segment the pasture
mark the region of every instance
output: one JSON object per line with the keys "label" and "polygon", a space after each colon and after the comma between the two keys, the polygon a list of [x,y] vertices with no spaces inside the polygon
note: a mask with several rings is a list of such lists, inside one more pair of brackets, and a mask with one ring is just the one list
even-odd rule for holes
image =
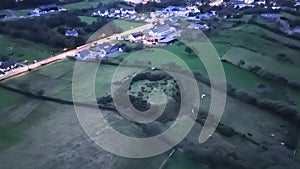
{"label": "pasture", "polygon": [[289,64],[280,62],[279,60],[276,60],[272,58],[266,57],[263,55],[259,53],[253,52],[243,48],[233,47],[232,47],[223,55],[222,59],[224,59],[236,65],[238,65],[240,61],[240,60],[244,60],[245,64],[240,66],[246,69],[250,67],[259,66],[261,67],[268,72],[271,72],[275,74],[279,75],[288,79],[291,80],[300,82],[300,77],[294,72],[299,72],[300,70],[299,66]]}
{"label": "pasture", "polygon": [[99,1],[93,0],[91,1],[86,1],[75,3],[66,4],[62,5],[59,5],[60,8],[64,8],[69,10],[76,9],[83,9],[94,8],[98,6],[99,5]]}
{"label": "pasture", "polygon": [[125,31],[141,26],[145,25],[145,23],[141,22],[130,21],[118,19],[117,19],[113,21],[114,24],[118,26],[124,31]]}
{"label": "pasture", "polygon": [[27,63],[33,63],[34,60],[42,60],[51,56],[61,51],[61,49],[53,48],[50,47],[46,45],[37,43],[30,41],[22,39],[14,38],[0,34],[0,41],[3,43],[0,43],[0,56],[4,56],[10,60],[14,61],[23,62],[27,60],[26,64]]}
{"label": "pasture", "polygon": [[86,16],[79,16],[80,20],[83,22],[84,22],[88,24],[92,24],[92,23],[97,21],[97,18],[96,17]]}

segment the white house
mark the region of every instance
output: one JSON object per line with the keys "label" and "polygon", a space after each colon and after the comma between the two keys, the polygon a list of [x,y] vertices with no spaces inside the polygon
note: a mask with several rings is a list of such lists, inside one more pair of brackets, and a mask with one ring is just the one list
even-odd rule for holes
{"label": "white house", "polygon": [[22,67],[23,65],[19,63],[11,61],[8,61],[4,62],[0,62],[0,72],[4,72],[3,73],[11,70],[12,69],[19,67]]}
{"label": "white house", "polygon": [[205,24],[201,24],[191,23],[188,27],[188,28],[193,29],[209,29],[209,27]]}
{"label": "white house", "polygon": [[65,36],[72,37],[78,37],[78,35],[79,35],[77,30],[73,29],[72,30],[68,30],[65,32]]}
{"label": "white house", "polygon": [[246,4],[250,4],[254,3],[254,0],[244,0],[244,1]]}
{"label": "white house", "polygon": [[137,32],[137,33],[130,34],[128,37],[128,40],[131,42],[137,42],[142,40],[145,39],[145,35],[141,32]]}
{"label": "white house", "polygon": [[85,49],[85,50],[79,52],[75,54],[74,59],[84,61],[90,61],[95,60],[101,57],[99,55],[97,52],[91,51],[89,49]]}
{"label": "white house", "polygon": [[84,61],[89,61],[100,60],[104,58],[106,58],[113,55],[123,52],[122,47],[123,46],[111,44],[107,42],[106,43],[100,44],[95,47],[96,48],[86,49],[75,54],[74,59]]}
{"label": "white house", "polygon": [[199,13],[200,11],[197,6],[187,6],[186,9],[188,13]]}
{"label": "white house", "polygon": [[149,1],[159,3],[162,1],[160,0],[122,0],[125,2],[131,4],[142,4],[140,3],[147,4]]}
{"label": "white house", "polygon": [[258,0],[256,3],[259,5],[265,5],[266,4],[266,0]]}

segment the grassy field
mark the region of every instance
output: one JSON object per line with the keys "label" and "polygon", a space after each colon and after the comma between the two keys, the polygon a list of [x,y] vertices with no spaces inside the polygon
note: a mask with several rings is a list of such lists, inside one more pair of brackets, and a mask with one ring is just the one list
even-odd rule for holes
{"label": "grassy field", "polygon": [[[214,42],[219,42],[230,43],[233,45],[237,45],[257,52],[266,56],[274,59],[278,59],[281,54],[286,55],[295,65],[300,65],[300,60],[298,59],[298,55],[299,51],[296,49],[292,49],[284,44],[291,44],[295,46],[299,46],[299,41],[282,36],[269,31],[259,27],[252,25],[246,25],[240,27],[234,28],[230,30],[221,31],[219,36],[213,37],[210,39]],[[262,38],[262,36],[267,37],[272,37],[272,40],[268,39]],[[272,50],[274,49],[282,49],[280,50]]]}
{"label": "grassy field", "polygon": [[86,16],[79,16],[79,17],[81,21],[86,23],[89,24],[90,24],[97,21],[97,18],[96,17]]}
{"label": "grassy field", "polygon": [[113,23],[120,27],[123,31],[125,31],[141,26],[146,24],[142,22],[138,22],[123,20],[117,19],[113,21]]}
{"label": "grassy field", "polygon": [[[266,95],[264,96],[270,98],[275,99],[282,99],[283,97],[282,98],[284,91],[279,86],[273,85],[273,83],[264,79],[245,70],[243,70],[235,66],[225,62],[223,62],[223,66],[225,71],[227,82],[233,85],[238,88],[248,91],[256,92],[257,88],[257,85],[261,83],[267,85],[272,91],[271,95]],[[169,50],[173,53],[175,53],[193,70],[195,70],[200,71],[205,73],[206,69],[197,56],[192,56],[188,54],[184,51],[185,46],[179,46],[173,45],[175,46],[171,46],[163,47],[168,50]],[[213,45],[215,46],[218,53],[222,53],[227,49],[227,45],[217,44],[219,45]],[[208,57],[210,56],[205,56]]]}
{"label": "grassy field", "polygon": [[[262,95],[263,97],[268,98],[275,100],[286,100],[288,96],[295,99],[295,95],[291,95],[287,93],[285,87],[265,79],[246,70],[239,68],[239,67],[226,62],[222,62],[225,71],[227,82],[238,88],[246,91],[250,91],[256,93],[258,89],[258,84],[265,84],[269,88],[270,92]],[[198,57],[194,55],[190,55],[184,51],[186,46],[180,45],[175,44],[171,46],[164,46],[159,48],[163,49],[172,53],[173,57],[177,56],[179,60],[183,61],[191,70],[198,71],[203,72],[201,73],[206,73],[206,69]],[[162,56],[154,62],[151,60],[152,64],[161,64],[170,62],[174,62],[180,65],[180,62],[175,59],[171,60],[165,55],[167,54],[162,54],[158,52],[154,52],[150,50],[146,50],[139,54],[141,56],[135,58],[140,62],[147,62],[152,58],[156,57],[157,55]],[[227,50],[228,46],[223,44],[214,44],[216,51],[220,54]],[[125,58],[131,55],[133,53],[124,53],[110,60],[117,61],[121,58]],[[296,98],[298,107],[300,108],[300,99],[299,102]],[[210,56],[202,56],[202,60],[203,59]],[[208,53],[204,51],[207,49],[202,49],[203,53]]]}
{"label": "grassy field", "polygon": [[223,55],[222,59],[225,59],[231,63],[238,65],[238,64],[240,60],[244,60],[245,64],[241,66],[246,69],[250,66],[260,66],[265,70],[281,76],[291,80],[300,82],[300,77],[294,72],[298,72],[300,71],[300,67],[298,66],[285,63],[283,63],[275,59],[269,57],[265,57],[264,55],[250,51],[246,49],[236,47],[232,47]]}
{"label": "grassy field", "polygon": [[272,42],[275,42],[284,44],[288,44],[293,45],[299,47],[300,47],[299,40],[296,40],[280,34],[275,33],[269,30],[268,30],[256,25],[246,24],[248,25],[243,25],[235,28],[232,30],[238,30],[245,31],[247,33],[252,34],[258,36],[264,35],[271,38],[275,39],[276,40]]}
{"label": "grassy field", "polygon": [[33,10],[31,9],[21,9],[23,10],[18,10],[14,11],[15,15],[18,16],[26,16]]}
{"label": "grassy field", "polygon": [[3,113],[3,110],[5,110],[12,106],[12,107],[25,100],[25,99],[26,98],[21,95],[15,94],[12,92],[6,90],[2,88],[0,88],[1,97],[4,98],[6,98],[2,100],[1,98],[0,107],[2,111],[1,113],[0,114]]}
{"label": "grassy field", "polygon": [[26,60],[30,63],[31,63],[35,60],[41,60],[49,57],[54,54],[59,52],[61,50],[59,49],[51,48],[46,45],[36,43],[22,39],[18,39],[9,37],[4,35],[0,35],[0,41],[3,43],[0,43],[0,56],[5,56],[9,57],[9,60],[22,62]]}
{"label": "grassy field", "polygon": [[100,2],[104,4],[106,4],[119,1],[120,0],[99,0],[101,1],[97,0],[88,0],[88,1],[73,3],[63,5],[59,5],[60,8],[71,9],[79,9],[96,8],[99,4]]}
{"label": "grassy field", "polygon": [[[19,142],[23,143],[28,139],[35,141],[42,137],[44,139],[43,134],[54,136],[47,140],[47,145],[36,144],[43,147],[58,145],[56,140],[61,140],[61,137],[69,138],[70,131],[64,128],[64,125],[74,128],[80,125],[72,121],[77,121],[73,106],[68,107],[55,103],[44,102],[40,100],[35,108],[28,112],[28,115],[15,127],[12,125],[0,125],[0,137],[6,140],[1,146],[5,148],[16,145],[21,147],[26,145],[14,144]],[[74,67],[75,61],[71,60],[65,60],[60,62],[46,66],[40,69],[31,72],[23,76],[5,81],[4,84],[24,90],[28,90],[34,93],[42,89],[46,89],[43,95],[67,100],[72,99],[72,81],[79,80],[83,81],[82,92],[83,99],[88,101],[92,97],[86,94],[87,86],[85,84],[86,77],[90,75],[90,67],[96,63],[77,62],[76,64],[83,65],[82,74],[79,79],[72,79],[72,74]],[[273,144],[278,144],[276,139],[270,138],[270,133],[276,131],[276,137],[281,140],[285,140],[287,136],[284,131],[290,131],[294,126],[284,119],[279,116],[264,111],[229,97],[227,100],[225,111],[222,118],[222,123],[233,128],[240,133],[253,133],[252,139],[260,143],[266,142]],[[97,96],[104,96],[110,91],[112,74],[113,74],[117,66],[100,65],[97,73],[95,85],[95,91]],[[168,168],[183,168],[194,169],[197,161],[185,158],[178,150],[165,167]],[[254,149],[248,150],[244,139],[239,138],[235,140],[230,137],[225,137],[230,139],[230,143],[234,144],[238,147],[236,151],[240,153],[245,152],[249,154]],[[199,82],[200,91],[208,94],[207,98],[201,102],[203,109],[208,109],[210,105],[210,88]],[[27,111],[22,104],[24,104],[24,100],[16,100],[14,104],[21,104],[21,108],[17,106],[10,111],[1,111],[7,114],[11,113],[16,114],[18,109],[22,109],[22,112]],[[189,139],[197,140],[199,134],[200,128],[196,128]],[[144,51],[149,55],[141,55],[143,60],[147,57],[151,57],[159,54],[151,51]],[[169,62],[173,60],[164,59],[168,57],[164,55],[155,58],[162,57],[156,63],[165,62]],[[15,93],[4,91],[8,97],[15,98]],[[188,55],[180,56],[185,60],[189,60],[192,56]],[[33,102],[30,98],[23,96],[28,103]],[[124,67],[124,73],[128,69],[136,69],[134,68]],[[41,150],[39,152],[40,156],[46,155]],[[286,128],[280,128],[279,124],[283,124]],[[33,132],[33,130],[41,130],[41,132]],[[229,73],[235,74],[236,69]],[[247,79],[246,74],[243,74],[243,78]],[[220,45],[217,50],[223,50]],[[83,130],[81,129],[73,132],[75,133]],[[46,127],[53,132],[45,130]],[[167,50],[168,46],[162,48]],[[122,125],[116,122],[115,125]],[[262,121],[264,125],[259,125]],[[35,148],[31,145],[30,149]],[[225,70],[228,70],[224,64]],[[241,77],[237,80],[241,81]],[[59,133],[62,129],[63,132]]]}
{"label": "grassy field", "polygon": [[[73,106],[67,106],[60,104],[37,100],[0,88],[2,99],[0,103],[0,150],[13,146],[1,155],[8,153],[8,157],[16,157],[23,158],[36,168],[45,167],[45,163],[51,160],[55,163],[67,158],[74,149],[83,149],[79,145],[86,147],[86,142],[81,139],[83,134],[75,114]],[[217,40],[238,44],[259,52],[254,52],[245,48],[231,47],[224,43],[213,43],[214,51],[209,51],[205,44],[200,42],[193,44],[201,47],[200,54],[200,59],[196,56],[185,52],[185,46],[177,43],[170,46],[159,47],[159,51],[151,48],[140,52],[131,62],[138,65],[138,61],[145,63],[151,60],[152,65],[172,62],[179,63],[183,62],[192,70],[206,73],[206,69],[200,60],[209,58],[211,54],[225,54],[223,57],[235,63],[243,58],[247,65],[256,65],[258,59],[260,64],[264,65],[274,72],[284,73],[292,78],[298,78],[294,72],[298,72],[299,67],[282,64],[273,57],[274,45],[278,45],[275,49],[282,47],[280,43],[262,40],[259,36],[251,34],[251,28],[240,34],[241,30],[232,30],[223,34]],[[87,101],[92,101],[92,96],[87,94],[88,84],[93,82],[86,81],[86,77],[91,76],[91,67],[97,65],[97,63],[78,62],[67,59],[56,63],[45,66],[21,76],[7,80],[0,83],[19,89],[37,94],[43,91],[44,96],[72,101],[72,83],[79,81],[82,85],[81,97]],[[254,134],[250,139],[266,146],[276,145],[290,137],[295,137],[293,130],[297,128],[289,121],[272,113],[267,112],[232,98],[228,96],[221,123],[248,137],[246,133]],[[265,84],[272,92],[260,96],[277,100],[284,100],[288,97],[294,98],[300,111],[300,91],[295,91],[282,85],[267,80],[227,62],[222,62],[228,83],[240,89],[256,92],[258,84]],[[47,52],[39,49],[46,49],[46,47],[24,41],[18,40],[14,46],[15,50],[8,50],[12,43],[0,44],[0,50],[12,58],[32,60],[38,56],[46,56]],[[222,144],[224,143],[234,147],[234,152],[245,153],[242,157],[248,160],[255,160],[255,156],[261,152],[260,147],[249,142],[243,137],[225,137],[218,147],[223,149]],[[111,79],[117,67],[106,65],[99,65],[95,79],[95,92],[97,97],[101,97],[110,93],[111,87]],[[200,165],[198,161],[187,159],[184,155],[177,151],[167,164],[166,168],[175,169],[183,168],[192,169],[202,167],[203,169],[208,167]],[[199,82],[199,88],[202,92],[207,93],[207,97],[201,101],[204,110],[208,110],[210,105],[210,88]],[[115,22],[126,30],[140,23],[117,20]],[[82,66],[81,75],[78,79],[72,78],[75,64]],[[128,57],[135,52],[121,54],[110,59],[114,61]],[[10,123],[13,117],[18,116],[19,113],[26,114],[14,123]],[[192,140],[197,140],[201,128],[196,128],[195,132]],[[216,132],[211,140],[212,141],[221,136]],[[25,158],[31,151],[36,153],[30,158]],[[6,42],[8,37],[0,36],[2,42]],[[276,140],[269,135],[275,132]],[[284,43],[292,43],[289,38]],[[88,22],[92,18],[83,18]],[[115,121],[115,125],[124,127]],[[125,67],[124,72],[128,69],[137,69]],[[189,146],[195,145],[180,145],[180,147]],[[36,103],[34,107],[27,106]],[[209,143],[203,146],[210,147]],[[87,155],[88,161],[92,158]],[[271,32],[265,32],[269,36]],[[42,158],[41,162],[36,158]],[[260,44],[263,49],[259,49]],[[75,157],[80,156],[71,154]]]}
{"label": "grassy field", "polygon": [[[6,81],[3,83],[12,87],[24,90],[33,93],[37,94],[42,90],[44,91],[43,95],[46,96],[66,100],[72,101],[72,83],[76,81],[76,79],[73,79],[73,74],[75,63],[79,65],[89,65],[89,64],[93,65],[98,63],[77,62],[73,60],[63,60],[65,61],[58,62],[54,64],[49,65],[33,71],[25,75],[12,79]],[[104,96],[111,91],[110,90],[111,79],[105,77],[111,77],[115,70],[115,67],[111,67],[104,65],[100,65],[96,77],[96,93],[98,97]],[[84,98],[88,100],[92,97],[84,94]],[[89,69],[83,71],[84,74],[89,74]],[[31,83],[34,81],[36,83]],[[89,85],[88,83],[84,85]]]}
{"label": "grassy field", "polygon": [[[94,8],[98,6],[100,1],[95,0],[91,0],[89,1],[80,2],[76,3],[72,3],[63,5],[59,5],[60,8],[64,8],[69,10],[74,9],[81,9]],[[109,2],[109,0],[105,0],[102,2]]]}
{"label": "grassy field", "polygon": [[25,136],[26,138],[26,130],[33,125],[35,125],[42,119],[48,116],[54,108],[45,105],[41,102],[37,100],[32,99],[29,97],[12,92],[3,88],[0,88],[0,92],[2,97],[0,104],[0,150],[2,150],[12,146],[22,141]]}

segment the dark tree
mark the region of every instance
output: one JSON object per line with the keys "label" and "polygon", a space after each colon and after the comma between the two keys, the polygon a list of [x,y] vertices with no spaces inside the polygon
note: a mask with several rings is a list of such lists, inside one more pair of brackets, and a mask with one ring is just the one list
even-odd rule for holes
{"label": "dark tree", "polygon": [[186,51],[190,56],[193,52],[193,50],[189,47],[187,46],[185,49],[185,53]]}
{"label": "dark tree", "polygon": [[143,43],[138,43],[135,47],[136,50],[142,50],[144,47]]}

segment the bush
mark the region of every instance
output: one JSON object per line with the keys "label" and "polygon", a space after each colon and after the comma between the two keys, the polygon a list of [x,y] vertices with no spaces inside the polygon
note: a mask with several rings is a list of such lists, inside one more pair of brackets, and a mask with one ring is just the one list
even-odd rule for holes
{"label": "bush", "polygon": [[123,49],[124,52],[131,52],[132,50],[133,49],[129,46],[125,46]]}
{"label": "bush", "polygon": [[240,60],[238,63],[239,66],[245,65],[245,61],[244,60]]}

